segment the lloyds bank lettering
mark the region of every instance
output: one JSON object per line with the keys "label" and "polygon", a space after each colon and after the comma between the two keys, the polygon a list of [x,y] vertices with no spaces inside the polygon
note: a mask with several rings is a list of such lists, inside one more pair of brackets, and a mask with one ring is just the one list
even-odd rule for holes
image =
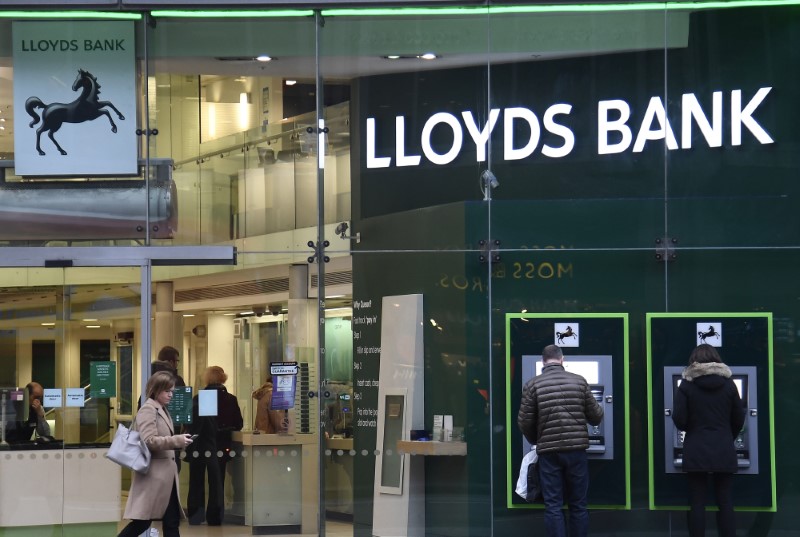
{"label": "lloyds bank lettering", "polygon": [[[533,110],[523,107],[492,109],[485,123],[479,125],[472,111],[466,110],[457,115],[449,112],[436,113],[426,120],[420,132],[407,132],[404,116],[396,116],[394,122],[394,154],[377,154],[376,132],[378,119],[371,117],[366,118],[366,152],[367,168],[380,168],[418,166],[425,160],[436,165],[447,165],[458,157],[465,143],[474,144],[477,163],[486,161],[488,142],[502,116],[502,136],[503,160],[508,161],[527,159],[538,151],[542,156],[553,159],[567,157],[576,146],[576,135],[564,122],[572,114],[573,106],[567,103],[556,103],[547,108],[541,117]],[[711,95],[711,110],[705,110],[694,93],[685,93],[680,98],[680,122],[674,126],[668,116],[662,96],[651,97],[645,111],[635,118],[629,103],[620,99],[602,100],[597,103],[597,155],[609,155],[627,152],[638,153],[644,151],[648,144],[657,142],[665,144],[668,150],[687,150],[704,143],[707,147],[738,146],[748,137],[760,144],[770,144],[775,141],[756,119],[756,114],[773,87],[761,87],[753,95],[745,96],[739,88],[726,93],[718,91]],[[447,129],[453,137],[449,147],[433,147],[432,136],[435,129]],[[423,154],[411,154],[405,147],[410,138],[418,140]],[[552,135],[548,140],[561,142],[553,145],[540,144],[543,130]],[[527,129],[515,129],[519,122],[527,123]],[[523,139],[515,139],[519,132],[530,133]],[[701,136],[692,136],[698,129]]]}
{"label": "lloyds bank lettering", "polygon": [[85,39],[81,40],[75,39],[26,39],[21,41],[21,51],[26,52],[75,52],[80,50],[85,51],[125,51],[125,39]]}

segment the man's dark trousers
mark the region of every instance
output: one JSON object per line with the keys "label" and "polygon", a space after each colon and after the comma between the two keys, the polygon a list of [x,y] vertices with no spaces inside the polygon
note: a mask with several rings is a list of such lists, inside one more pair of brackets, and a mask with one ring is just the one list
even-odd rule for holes
{"label": "man's dark trousers", "polygon": [[[545,509],[544,520],[547,537],[586,537],[588,533],[588,526],[587,495],[589,481],[587,455],[584,450],[575,450],[560,452],[550,452],[539,454],[540,481],[543,494]],[[569,533],[567,535],[562,507],[566,501],[569,508]]]}

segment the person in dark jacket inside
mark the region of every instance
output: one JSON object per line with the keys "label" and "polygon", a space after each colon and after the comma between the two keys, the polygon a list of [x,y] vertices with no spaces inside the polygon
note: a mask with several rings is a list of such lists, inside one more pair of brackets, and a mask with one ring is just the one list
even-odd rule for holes
{"label": "person in dark jacket inside", "polygon": [[[224,384],[228,377],[220,366],[210,366],[203,373],[204,390],[217,390],[217,411],[215,416],[200,415],[199,402],[199,394],[193,398],[193,417],[190,433],[198,435],[191,449],[187,451],[187,459],[190,465],[189,488],[187,503],[187,515],[191,525],[201,524],[204,520],[209,526],[221,525],[224,517],[224,487],[226,466],[229,459],[232,442],[232,432],[241,430],[243,426],[243,418],[236,396],[227,392]],[[208,502],[204,510],[206,473],[208,477]]]}
{"label": "person in dark jacket inside", "polygon": [[731,369],[722,360],[716,349],[709,344],[701,344],[692,351],[688,366],[682,373],[683,380],[676,391],[672,416],[675,426],[685,433],[683,448],[683,469],[688,475],[690,508],[688,519],[690,537],[704,537],[706,495],[709,477],[713,481],[718,509],[717,520],[719,537],[735,537],[735,523],[731,492],[733,475],[738,468],[734,441],[744,424],[745,412],[740,395],[731,377]]}
{"label": "person in dark jacket inside", "polygon": [[151,363],[151,375],[159,371],[167,371],[173,374],[176,378],[175,387],[182,387],[186,385],[184,380],[178,371],[179,356],[179,352],[176,348],[169,346],[165,346],[160,349],[156,361]]}
{"label": "person in dark jacket inside", "polygon": [[537,446],[541,486],[545,509],[545,528],[547,537],[565,537],[567,533],[562,507],[566,501],[569,508],[569,537],[585,537],[588,533],[587,493],[589,484],[587,451],[589,444],[587,424],[599,425],[603,417],[603,410],[593,395],[585,378],[565,370],[562,349],[555,345],[549,345],[543,349],[543,368],[541,373],[530,380],[524,386],[518,418],[518,426],[529,443]]}

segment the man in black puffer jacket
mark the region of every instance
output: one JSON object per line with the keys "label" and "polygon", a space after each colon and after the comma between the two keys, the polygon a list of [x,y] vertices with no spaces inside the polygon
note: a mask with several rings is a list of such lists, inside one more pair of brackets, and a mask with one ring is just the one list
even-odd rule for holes
{"label": "man in black puffer jacket", "polygon": [[565,500],[569,507],[569,537],[585,537],[588,532],[587,494],[588,490],[588,464],[586,451],[589,446],[587,424],[599,425],[603,417],[603,411],[593,395],[586,380],[581,376],[565,371],[563,364],[564,357],[561,349],[555,345],[549,345],[543,349],[543,368],[541,374],[534,377],[524,386],[518,418],[518,426],[529,443],[536,445],[539,460],[540,478],[545,507],[545,529],[548,537],[563,537],[567,535],[562,509]]}

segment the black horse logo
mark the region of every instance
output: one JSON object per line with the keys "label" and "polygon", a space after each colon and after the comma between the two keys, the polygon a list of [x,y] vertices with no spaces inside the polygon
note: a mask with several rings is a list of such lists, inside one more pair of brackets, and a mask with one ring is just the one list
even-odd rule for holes
{"label": "black horse logo", "polygon": [[48,135],[62,155],[68,154],[55,140],[54,135],[61,127],[63,123],[80,123],[96,119],[101,115],[105,115],[110,121],[113,133],[117,133],[117,127],[106,107],[111,108],[118,116],[120,120],[126,119],[110,101],[98,101],[101,86],[90,72],[80,69],[72,87],[73,92],[82,89],[81,94],[76,100],[68,104],[57,103],[45,104],[37,97],[33,96],[28,98],[25,104],[26,111],[33,119],[28,126],[32,128],[41,120],[35,109],[42,108],[41,124],[36,131],[36,149],[40,155],[46,155],[40,146],[40,140],[42,133],[46,131]]}
{"label": "black horse logo", "polygon": [[567,326],[566,330],[564,332],[560,332],[556,331],[557,341],[559,343],[564,343],[564,338],[572,337],[577,340],[578,334],[574,332],[571,326]]}
{"label": "black horse logo", "polygon": [[719,333],[715,331],[715,328],[710,325],[707,332],[698,332],[698,336],[701,342],[705,343],[707,338],[715,336],[718,340],[720,337]]}

